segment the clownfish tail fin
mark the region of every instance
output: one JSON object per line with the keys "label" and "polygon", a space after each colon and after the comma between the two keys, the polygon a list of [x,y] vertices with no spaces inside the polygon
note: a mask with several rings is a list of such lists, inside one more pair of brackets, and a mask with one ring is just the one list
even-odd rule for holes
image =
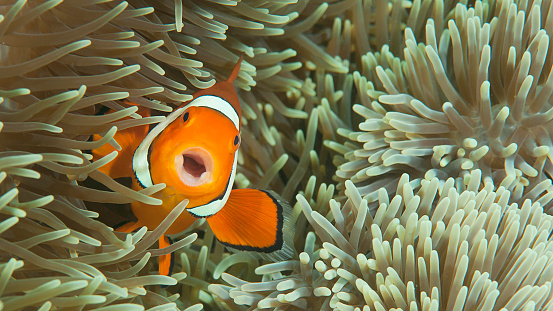
{"label": "clownfish tail fin", "polygon": [[243,60],[244,56],[244,53],[242,53],[235,65],[230,75],[229,76],[226,81],[232,83],[237,77],[240,70],[241,64]]}
{"label": "clownfish tail fin", "polygon": [[215,236],[220,242],[232,251],[246,251],[255,258],[259,258],[274,261],[286,260],[292,257],[294,253],[293,238],[295,229],[293,225],[292,207],[274,192],[255,189],[236,189],[232,190],[224,207],[214,215],[207,217],[207,221]]}

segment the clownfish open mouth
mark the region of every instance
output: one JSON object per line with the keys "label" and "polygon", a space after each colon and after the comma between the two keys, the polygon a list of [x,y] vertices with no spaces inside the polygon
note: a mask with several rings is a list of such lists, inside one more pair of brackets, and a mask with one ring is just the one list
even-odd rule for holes
{"label": "clownfish open mouth", "polygon": [[178,155],[175,159],[176,166],[178,175],[182,182],[188,186],[198,186],[213,181],[213,160],[210,154],[205,149],[198,147],[186,148],[180,155]]}
{"label": "clownfish open mouth", "polygon": [[183,166],[185,171],[189,174],[196,178],[199,178],[206,170],[203,159],[202,158],[195,155],[183,155]]}

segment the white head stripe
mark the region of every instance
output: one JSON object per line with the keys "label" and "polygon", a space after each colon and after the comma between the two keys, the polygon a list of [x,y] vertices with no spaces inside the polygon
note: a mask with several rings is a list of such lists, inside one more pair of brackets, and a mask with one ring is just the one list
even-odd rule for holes
{"label": "white head stripe", "polygon": [[145,187],[153,186],[153,183],[149,168],[148,155],[148,151],[151,145],[155,138],[177,118],[184,113],[186,107],[181,107],[167,116],[165,120],[157,124],[147,135],[138,147],[135,152],[133,158],[132,164],[136,177],[141,185]]}
{"label": "white head stripe", "polygon": [[237,130],[239,130],[240,122],[238,114],[231,104],[225,100],[219,97],[211,95],[206,95],[195,98],[192,102],[185,106],[186,108],[193,107],[205,107],[213,109],[221,113],[231,120],[235,126]]}

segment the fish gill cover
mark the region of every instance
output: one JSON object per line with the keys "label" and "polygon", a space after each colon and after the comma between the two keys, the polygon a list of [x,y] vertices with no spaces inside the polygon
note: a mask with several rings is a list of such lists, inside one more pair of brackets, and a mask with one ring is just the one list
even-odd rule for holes
{"label": "fish gill cover", "polygon": [[[314,0],[104,1],[76,0],[18,1],[0,1],[0,305],[3,310],[35,309],[44,310],[254,310],[545,310],[553,308],[552,178],[553,61],[549,35],[553,30],[552,1],[344,0],[323,2]],[[235,187],[271,189],[293,204],[296,219],[295,254],[291,260],[273,263],[255,260],[246,254],[227,252],[202,220],[175,237],[176,243],[161,251],[155,243],[185,207],[181,203],[156,230],[122,234],[111,229],[131,213],[124,205],[136,200],[151,204],[160,203],[150,196],[164,188],[158,184],[138,192],[96,170],[115,158],[116,152],[91,163],[90,150],[109,144],[119,147],[112,138],[118,130],[160,122],[164,115],[199,90],[225,79],[242,52],[245,56],[236,84],[242,107],[242,138]],[[175,251],[175,267],[171,276],[157,276],[156,256]],[[123,98],[154,111],[151,117],[140,117],[136,108],[121,105]],[[99,113],[103,106],[117,112],[105,115]],[[98,133],[101,140],[88,139]]]}

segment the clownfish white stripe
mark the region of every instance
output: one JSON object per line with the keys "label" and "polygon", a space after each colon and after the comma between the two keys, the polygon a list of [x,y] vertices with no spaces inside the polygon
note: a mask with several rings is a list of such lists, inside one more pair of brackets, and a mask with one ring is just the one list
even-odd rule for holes
{"label": "clownfish white stripe", "polygon": [[204,95],[199,97],[198,97],[188,104],[185,108],[194,107],[205,107],[210,108],[219,112],[226,116],[226,117],[232,121],[238,131],[240,128],[240,123],[238,114],[231,104],[225,100],[219,97],[211,95]]}
{"label": "clownfish white stripe", "polygon": [[165,120],[157,124],[147,135],[137,148],[132,159],[132,167],[138,182],[145,188],[152,186],[153,184],[149,166],[148,153],[150,146],[157,136],[164,130],[176,119],[182,115],[186,109],[185,107],[181,107],[167,116]]}
{"label": "clownfish white stripe", "polygon": [[236,171],[237,161],[237,151],[234,156],[233,164],[231,174],[227,183],[227,185],[222,198],[217,198],[206,204],[194,207],[186,210],[191,213],[196,217],[201,218],[211,216],[215,214],[221,210],[225,205],[228,199],[232,189],[234,182],[235,175]]}
{"label": "clownfish white stripe", "polygon": [[[234,123],[236,130],[240,131],[239,115],[230,103],[220,97],[209,95],[205,95],[196,98],[186,106],[186,108],[193,107],[203,107],[215,110],[221,113]],[[228,199],[233,186],[236,172],[238,149],[234,155],[232,170],[222,197],[219,197],[206,204],[198,206],[187,210],[196,217],[207,217],[215,214],[221,210],[225,205]]]}

